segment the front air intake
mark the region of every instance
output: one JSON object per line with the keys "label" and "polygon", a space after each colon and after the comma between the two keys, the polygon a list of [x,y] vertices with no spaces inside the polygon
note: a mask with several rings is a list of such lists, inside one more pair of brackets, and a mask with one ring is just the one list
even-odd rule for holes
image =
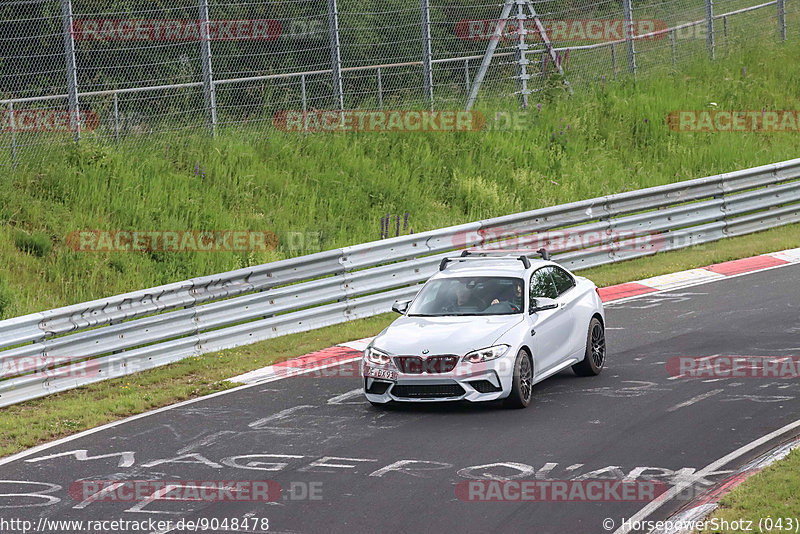
{"label": "front air intake", "polygon": [[391,389],[391,394],[399,398],[441,398],[460,397],[465,393],[464,389],[458,384],[443,384],[429,385],[396,385]]}

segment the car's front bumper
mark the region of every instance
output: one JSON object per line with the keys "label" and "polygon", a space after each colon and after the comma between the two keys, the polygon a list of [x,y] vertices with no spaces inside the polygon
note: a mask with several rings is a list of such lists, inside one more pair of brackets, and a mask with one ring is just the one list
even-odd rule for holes
{"label": "car's front bumper", "polygon": [[362,377],[365,394],[368,400],[375,403],[400,402],[436,402],[465,400],[472,402],[480,402],[496,400],[508,396],[511,387],[512,377],[511,366],[502,357],[494,361],[477,364],[460,363],[452,372],[443,373],[406,374],[398,371],[397,379],[373,378],[366,376],[366,370],[362,361]]}

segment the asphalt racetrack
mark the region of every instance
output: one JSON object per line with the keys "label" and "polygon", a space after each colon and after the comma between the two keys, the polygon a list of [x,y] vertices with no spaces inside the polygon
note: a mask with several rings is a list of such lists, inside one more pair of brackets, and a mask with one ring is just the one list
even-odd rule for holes
{"label": "asphalt racetrack", "polygon": [[[703,469],[735,450],[798,419],[800,411],[800,382],[796,379],[734,378],[674,379],[666,368],[672,357],[727,355],[800,356],[800,265],[791,265],[607,305],[608,364],[601,376],[581,379],[568,370],[535,386],[533,404],[526,410],[507,410],[498,405],[445,404],[415,405],[387,410],[374,408],[362,397],[358,376],[314,376],[285,378],[165,410],[65,442],[0,466],[2,516],[31,520],[143,520],[268,518],[268,532],[328,533],[377,532],[476,532],[597,533],[613,531],[648,503],[644,502],[471,502],[457,498],[458,483],[474,479],[562,480],[629,479],[661,481],[669,487],[682,483],[705,490],[757,456],[800,433],[796,428],[750,449],[711,471]],[[228,500],[220,502],[160,500],[128,502],[113,499],[84,502],[71,491],[80,480],[112,481],[125,479],[175,482],[274,480],[284,489],[278,501]],[[664,519],[687,503],[686,494],[657,506],[647,519]],[[249,524],[246,528],[205,530],[209,532],[259,532],[267,529]],[[191,532],[185,526],[169,532]]]}

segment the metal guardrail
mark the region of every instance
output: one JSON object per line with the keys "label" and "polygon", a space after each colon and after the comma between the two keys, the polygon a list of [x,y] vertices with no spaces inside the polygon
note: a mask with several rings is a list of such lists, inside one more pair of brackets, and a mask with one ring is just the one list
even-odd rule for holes
{"label": "metal guardrail", "polygon": [[525,248],[531,245],[549,247],[555,261],[576,270],[676,249],[800,221],[800,158],[765,166],[602,197],[333,250],[171,284],[0,321],[0,407],[177,361],[189,357],[387,312],[394,300],[413,296],[424,281],[436,272],[441,258],[463,248],[486,245]]}

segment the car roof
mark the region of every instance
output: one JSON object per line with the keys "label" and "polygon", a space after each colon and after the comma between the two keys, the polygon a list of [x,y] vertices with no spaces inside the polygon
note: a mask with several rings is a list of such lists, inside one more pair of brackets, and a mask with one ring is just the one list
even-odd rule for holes
{"label": "car roof", "polygon": [[432,278],[444,278],[464,276],[504,276],[523,277],[528,273],[547,265],[556,265],[554,262],[537,259],[529,259],[530,263],[530,268],[526,268],[520,260],[516,258],[481,258],[472,262],[468,257],[466,261],[462,258],[453,258],[453,262],[448,262],[445,269],[436,273]]}

